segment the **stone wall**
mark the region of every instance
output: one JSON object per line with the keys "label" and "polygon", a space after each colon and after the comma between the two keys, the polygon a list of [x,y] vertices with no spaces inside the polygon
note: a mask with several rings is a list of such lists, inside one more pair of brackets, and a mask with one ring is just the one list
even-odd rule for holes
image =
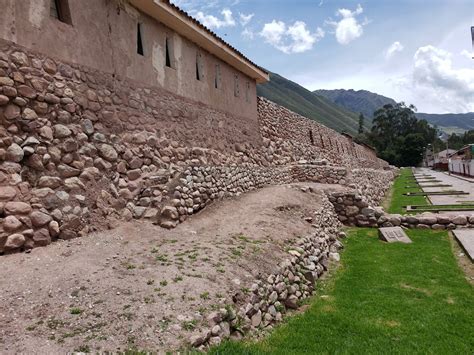
{"label": "stone wall", "polygon": [[412,228],[442,230],[450,230],[460,228],[474,228],[474,214],[465,214],[461,212],[446,214],[441,214],[425,213],[414,215],[408,215],[390,214],[385,212],[382,207],[373,207],[377,204],[371,204],[366,197],[362,195],[357,191],[350,191],[346,192],[338,192],[330,194],[329,199],[332,203],[338,216],[339,221],[349,226],[368,227],[372,227],[376,228],[383,227],[401,226],[407,228]]}
{"label": "stone wall", "polygon": [[355,143],[347,137],[321,124],[297,114],[266,99],[259,97],[258,111],[261,122],[261,130],[265,145],[269,147],[266,158],[271,162],[284,163],[289,161],[303,159],[311,160],[324,159],[328,160],[331,164],[356,168],[388,168],[388,163],[376,157],[374,151],[364,146]]}
{"label": "stone wall", "polygon": [[[298,181],[311,181],[346,184],[354,166],[387,167],[385,163],[376,158],[365,148],[348,141],[346,137],[263,99],[259,99],[259,121],[255,122],[219,111],[156,88],[144,87],[119,77],[69,63],[65,63],[7,42],[0,43],[0,254],[45,245],[57,238],[70,239],[112,225],[115,219],[144,218],[154,219],[157,214],[164,225],[170,227],[215,199],[265,185]],[[313,143],[307,134],[306,129],[313,129]],[[362,181],[365,177],[356,172],[357,179]],[[314,140],[319,131],[320,143]]]}
{"label": "stone wall", "polygon": [[254,167],[236,166],[232,167],[222,166],[198,166],[189,168],[176,179],[173,193],[167,204],[161,209],[158,219],[162,227],[172,228],[216,199],[233,196],[267,185],[309,181],[336,184],[342,184],[346,183],[347,170],[344,168],[321,165],[306,164],[297,164],[273,167]]}
{"label": "stone wall", "polygon": [[[233,297],[235,303],[232,307],[215,311],[208,315],[209,328],[205,331],[194,335],[190,338],[190,344],[195,347],[200,347],[203,351],[206,345],[214,345],[231,336],[235,338],[241,337],[246,332],[265,328],[282,320],[284,315],[289,311],[298,308],[302,301],[313,294],[317,281],[328,268],[330,261],[339,261],[339,251],[343,246],[339,239],[345,238],[345,233],[340,230],[342,225],[338,220],[333,207],[326,197],[321,208],[314,213],[312,223],[315,228],[314,232],[295,241],[294,245],[288,247],[288,257],[279,263],[272,274],[263,275],[252,284],[247,295],[240,292]],[[307,192],[311,194],[311,188],[307,187]]]}

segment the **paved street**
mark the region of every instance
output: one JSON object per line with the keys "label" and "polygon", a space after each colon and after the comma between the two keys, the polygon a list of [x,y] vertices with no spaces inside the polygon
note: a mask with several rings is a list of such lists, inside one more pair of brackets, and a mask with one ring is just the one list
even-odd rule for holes
{"label": "paved street", "polygon": [[451,187],[444,187],[422,188],[426,192],[444,191],[455,190],[468,192],[468,195],[446,195],[438,196],[432,195],[428,197],[432,204],[436,205],[441,204],[457,204],[470,203],[474,204],[474,182],[466,181],[452,175],[448,175],[447,173],[436,171],[426,168],[418,168],[415,173],[427,174],[434,177],[441,182],[431,183],[422,183],[421,186],[428,184],[448,184],[453,186]]}

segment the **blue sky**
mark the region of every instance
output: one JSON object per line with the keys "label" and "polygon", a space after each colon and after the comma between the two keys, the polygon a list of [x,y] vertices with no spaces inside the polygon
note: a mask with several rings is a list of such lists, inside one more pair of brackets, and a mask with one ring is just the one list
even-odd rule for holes
{"label": "blue sky", "polygon": [[437,113],[474,111],[474,63],[471,43],[470,26],[474,26],[474,0],[409,0],[399,1],[377,0],[360,1],[312,0],[207,0],[174,0],[173,2],[194,16],[259,65],[284,76],[311,90],[320,89],[365,89],[413,104],[422,112]]}

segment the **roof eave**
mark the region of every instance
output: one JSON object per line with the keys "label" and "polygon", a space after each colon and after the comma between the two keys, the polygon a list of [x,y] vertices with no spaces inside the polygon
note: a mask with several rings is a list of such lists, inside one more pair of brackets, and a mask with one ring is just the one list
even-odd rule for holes
{"label": "roof eave", "polygon": [[171,7],[165,3],[159,0],[129,0],[130,4],[181,35],[240,71],[256,81],[258,83],[263,83],[269,81],[269,75],[257,66],[244,59],[233,50],[220,41],[214,36],[203,28],[195,23],[184,15],[176,11]]}

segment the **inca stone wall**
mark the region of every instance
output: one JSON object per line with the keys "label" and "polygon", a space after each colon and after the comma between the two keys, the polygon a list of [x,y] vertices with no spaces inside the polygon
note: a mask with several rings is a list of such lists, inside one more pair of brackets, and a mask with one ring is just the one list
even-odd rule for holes
{"label": "inca stone wall", "polygon": [[367,198],[359,193],[361,191],[350,191],[346,192],[337,192],[329,195],[329,199],[333,204],[339,220],[346,225],[364,227],[383,227],[402,226],[406,228],[412,228],[442,230],[451,230],[461,228],[474,228],[474,215],[460,212],[448,215],[444,214],[423,213],[416,215],[408,215],[390,214],[385,212],[382,207],[373,207],[378,205],[370,203]]}
{"label": "inca stone wall", "polygon": [[[156,88],[146,88],[117,76],[60,61],[2,41],[0,49],[0,254],[46,245],[56,238],[68,239],[84,235],[113,223],[114,219],[144,218],[155,219],[157,215],[164,226],[171,227],[217,198],[232,195],[268,184],[307,180],[328,183],[348,183],[354,166],[379,169],[387,166],[369,150],[350,142],[348,138],[312,121],[303,118],[264,99],[259,99],[259,117],[254,121],[237,117],[188,100]],[[367,169],[367,174],[376,176],[380,170]],[[308,134],[307,129],[313,130],[312,137]]]}
{"label": "inca stone wall", "polygon": [[[269,148],[267,152],[267,160],[284,163],[296,158],[296,160],[303,159],[311,160],[320,159],[326,159],[334,165],[358,168],[388,168],[388,163],[376,157],[374,151],[361,145],[356,144],[349,138],[323,125],[299,115],[266,99],[259,97],[258,111],[261,122],[261,130],[265,145]],[[272,157],[275,153],[278,158]]]}
{"label": "inca stone wall", "polygon": [[[297,240],[288,250],[288,257],[275,266],[275,270],[272,274],[264,275],[253,283],[247,295],[240,292],[234,296],[234,307],[217,310],[208,315],[209,329],[198,334],[194,334],[189,340],[192,346],[205,350],[205,346],[218,344],[221,340],[230,337],[239,338],[247,332],[267,327],[282,320],[284,315],[290,310],[298,308],[302,301],[313,294],[317,281],[328,268],[331,261],[339,261],[339,252],[343,246],[340,240],[345,238],[345,233],[339,230],[342,226],[334,212],[334,208],[326,197],[322,206],[314,213],[312,222],[315,228],[314,232]],[[304,191],[311,193],[311,188],[309,187]]]}

